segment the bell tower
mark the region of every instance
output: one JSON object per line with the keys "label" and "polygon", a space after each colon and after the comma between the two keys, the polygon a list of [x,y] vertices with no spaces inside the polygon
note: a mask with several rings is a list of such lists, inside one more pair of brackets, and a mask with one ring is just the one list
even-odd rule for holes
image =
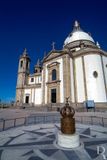
{"label": "bell tower", "polygon": [[39,59],[38,59],[37,63],[34,68],[34,73],[41,73],[41,67]]}
{"label": "bell tower", "polygon": [[23,53],[22,54],[19,59],[18,74],[17,80],[16,95],[16,100],[17,104],[20,104],[20,106],[23,102],[24,88],[24,87],[27,83],[27,79],[30,71],[30,57],[28,55],[26,48],[25,48]]}

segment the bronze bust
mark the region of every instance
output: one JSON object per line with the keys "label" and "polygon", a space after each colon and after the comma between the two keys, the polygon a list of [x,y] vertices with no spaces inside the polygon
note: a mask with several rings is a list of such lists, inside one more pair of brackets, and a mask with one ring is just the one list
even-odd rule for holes
{"label": "bronze bust", "polygon": [[75,113],[75,111],[73,107],[69,106],[68,99],[70,98],[66,98],[66,102],[65,106],[61,109],[60,113],[62,117],[61,118],[61,132],[65,134],[74,134],[75,132],[75,119],[73,117]]}

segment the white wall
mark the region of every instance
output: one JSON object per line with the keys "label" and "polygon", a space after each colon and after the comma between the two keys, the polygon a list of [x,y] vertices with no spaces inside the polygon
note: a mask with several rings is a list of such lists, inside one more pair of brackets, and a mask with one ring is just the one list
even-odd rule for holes
{"label": "white wall", "polygon": [[[37,84],[42,82],[42,80],[41,76],[35,76],[33,77],[29,77],[28,84],[32,85],[33,84]],[[34,81],[32,82],[31,83],[31,78],[34,78]]]}
{"label": "white wall", "polygon": [[[85,63],[86,77],[87,91],[88,99],[90,100],[94,100],[96,102],[106,102],[106,95],[105,91],[104,80],[102,68],[101,58],[100,55],[95,55],[96,54],[92,55],[88,55],[84,56]],[[96,78],[94,78],[93,73],[95,71],[99,72],[98,73],[98,77]]]}
{"label": "white wall", "polygon": [[107,66],[106,68],[107,62],[107,57],[103,56],[103,60],[104,68],[105,77],[106,83],[106,89],[107,87]]}
{"label": "white wall", "polygon": [[31,90],[31,103],[34,103],[35,98],[34,100],[35,96],[34,98],[35,90],[33,87]]}
{"label": "white wall", "polygon": [[71,98],[73,103],[74,101],[74,82],[73,69],[73,63],[71,57],[70,60],[70,68],[71,80],[70,79],[71,83],[70,86],[71,84]]}
{"label": "white wall", "polygon": [[35,91],[35,102],[33,103],[37,104],[41,104],[42,102],[42,89],[40,88],[36,88]]}
{"label": "white wall", "polygon": [[41,83],[42,81],[42,77],[40,76],[38,76],[38,83]]}
{"label": "white wall", "polygon": [[75,60],[75,67],[76,81],[76,85],[77,87],[76,86],[77,90],[77,102],[83,102],[85,99],[84,82],[83,73],[83,71],[82,58],[81,57],[77,58]]}
{"label": "white wall", "polygon": [[35,77],[35,82],[37,85],[38,81],[38,77]]}
{"label": "white wall", "polygon": [[41,80],[41,76],[37,76],[35,77],[36,79],[36,83],[41,83],[42,81]]}
{"label": "white wall", "polygon": [[34,103],[35,105],[43,103],[42,102],[42,89],[40,88],[33,88],[31,89],[25,89],[24,94],[24,102],[25,104],[25,99],[26,95],[29,95],[29,103]]}

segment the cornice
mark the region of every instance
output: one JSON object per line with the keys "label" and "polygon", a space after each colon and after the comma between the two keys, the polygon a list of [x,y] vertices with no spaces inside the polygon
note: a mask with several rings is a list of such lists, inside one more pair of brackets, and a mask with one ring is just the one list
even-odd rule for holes
{"label": "cornice", "polygon": [[52,84],[56,84],[62,82],[60,80],[57,80],[49,82],[46,83],[47,85]]}
{"label": "cornice", "polygon": [[107,57],[107,52],[104,51],[100,49],[95,49],[90,48],[86,49],[82,49],[78,51],[69,53],[73,56],[71,57],[78,57],[84,55],[84,56],[87,55],[94,54],[103,55]]}
{"label": "cornice", "polygon": [[26,89],[35,88],[41,88],[41,83],[39,83],[37,84],[26,85],[22,88]]}

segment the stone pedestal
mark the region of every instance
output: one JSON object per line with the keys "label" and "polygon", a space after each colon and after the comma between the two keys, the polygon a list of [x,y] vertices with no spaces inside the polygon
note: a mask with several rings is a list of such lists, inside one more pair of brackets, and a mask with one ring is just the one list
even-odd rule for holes
{"label": "stone pedestal", "polygon": [[68,149],[72,148],[70,149],[74,148],[79,147],[80,143],[79,136],[77,133],[75,133],[71,135],[67,134],[69,135],[65,134],[64,134],[59,131],[57,137],[57,144],[61,147],[68,148]]}

